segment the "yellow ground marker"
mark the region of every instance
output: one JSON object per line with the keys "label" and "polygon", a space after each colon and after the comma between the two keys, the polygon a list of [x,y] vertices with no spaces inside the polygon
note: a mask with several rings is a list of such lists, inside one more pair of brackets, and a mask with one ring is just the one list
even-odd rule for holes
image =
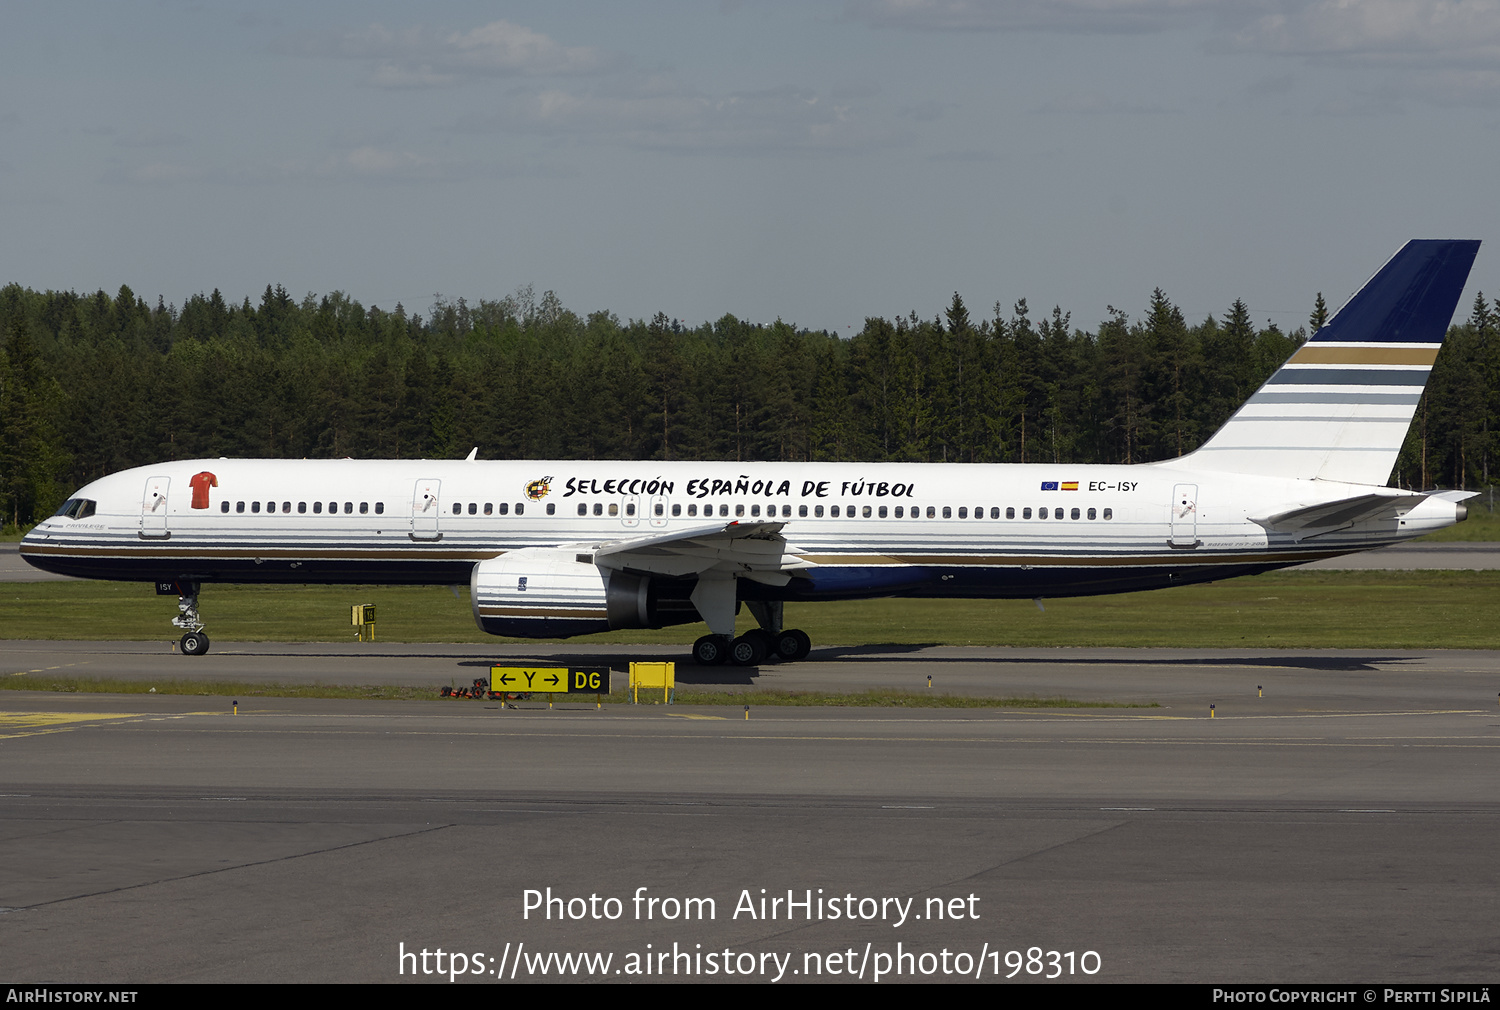
{"label": "yellow ground marker", "polygon": [[[144,717],[147,713],[69,713],[33,712],[0,712],[0,738],[6,738],[67,730],[74,728],[74,724]],[[7,734],[6,730],[20,730]]]}

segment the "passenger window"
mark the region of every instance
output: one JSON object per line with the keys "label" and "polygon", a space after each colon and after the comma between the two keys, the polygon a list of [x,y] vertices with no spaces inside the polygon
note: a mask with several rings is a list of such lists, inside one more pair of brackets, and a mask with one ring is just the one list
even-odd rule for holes
{"label": "passenger window", "polygon": [[934,506],[928,506],[926,510],[926,518],[935,518],[936,514]]}
{"label": "passenger window", "polygon": [[344,505],[344,510],[343,510],[345,514],[353,514],[353,502],[345,502]]}
{"label": "passenger window", "polygon": [[[990,519],[996,519],[1000,518],[1000,509],[997,507],[991,507],[990,512]],[[1013,511],[1013,510],[1009,510],[1012,514],[1006,517],[1013,517]]]}
{"label": "passenger window", "polygon": [[798,515],[800,518],[804,518],[808,516],[808,508],[805,504],[798,507]]}
{"label": "passenger window", "polygon": [[698,507],[695,503],[693,504],[689,504],[687,512],[689,517],[697,517]]}
{"label": "passenger window", "polygon": [[228,513],[230,509],[229,502],[224,500],[221,504],[221,513]]}
{"label": "passenger window", "polygon": [[619,516],[619,508],[618,503],[610,503],[608,507],[608,514],[613,517]]}
{"label": "passenger window", "polygon": [[[500,502],[498,508],[499,514],[503,516],[509,514],[509,502]],[[579,507],[582,509],[583,505]]]}
{"label": "passenger window", "polygon": [[1104,520],[1111,520],[1113,516],[1112,508],[1104,508],[1103,511],[1102,516]]}
{"label": "passenger window", "polygon": [[549,516],[555,514],[556,510],[556,503],[547,503],[546,508],[546,512]]}
{"label": "passenger window", "polygon": [[1032,509],[1029,507],[1025,507],[1023,510],[1023,518],[1028,520],[1032,518]]}
{"label": "passenger window", "polygon": [[1015,519],[1015,511],[1014,507],[1007,507],[1005,511],[1005,518],[1010,519]]}
{"label": "passenger window", "polygon": [[603,513],[603,503],[596,502],[593,506],[593,514],[600,517]]}
{"label": "passenger window", "polygon": [[751,517],[760,517],[760,506],[758,503],[751,506]]}
{"label": "passenger window", "polygon": [[1047,507],[1043,507],[1038,510],[1038,518],[1044,520],[1049,518],[1049,511]]}
{"label": "passenger window", "polygon": [[878,517],[883,519],[887,517],[887,506],[880,506],[878,510]]}
{"label": "passenger window", "polygon": [[297,508],[298,514],[307,514],[307,502],[299,502]]}
{"label": "passenger window", "polygon": [[1087,511],[1087,516],[1088,520],[1095,520],[1097,517],[1097,510],[1094,508],[1089,508]]}
{"label": "passenger window", "polygon": [[[486,502],[483,507],[483,515],[490,516],[493,512],[493,503]],[[377,512],[379,511],[378,504],[377,506]]]}
{"label": "passenger window", "polygon": [[654,514],[659,517],[665,515],[665,506],[661,503],[654,503]]}
{"label": "passenger window", "polygon": [[834,505],[830,507],[830,517],[836,518],[840,516],[840,506]]}
{"label": "passenger window", "polygon": [[323,510],[323,504],[321,501],[313,502],[312,510],[314,514],[321,514]]}
{"label": "passenger window", "polygon": [[236,503],[236,513],[244,513],[245,509],[245,503],[242,501]]}
{"label": "passenger window", "polygon": [[[477,515],[477,503],[472,502],[468,504],[468,515]],[[361,509],[362,514],[364,511],[364,507],[362,504]]]}
{"label": "passenger window", "polygon": [[824,513],[824,506],[820,504],[815,506],[814,511],[814,515],[819,518],[823,517]]}
{"label": "passenger window", "polygon": [[[383,502],[377,502],[375,505],[375,513],[378,515],[382,515],[384,510],[384,506]],[[486,512],[488,515],[488,505],[486,508]]]}
{"label": "passenger window", "polygon": [[587,504],[580,502],[577,506],[577,514],[580,516],[587,516]]}
{"label": "passenger window", "polygon": [[783,505],[781,508],[781,518],[786,519],[790,519],[792,516],[792,507],[789,505]]}
{"label": "passenger window", "polygon": [[871,506],[865,505],[867,506],[863,506],[861,511],[862,517],[867,518],[871,517],[872,511]]}
{"label": "passenger window", "polygon": [[276,510],[276,506],[275,502],[266,502],[266,509],[267,513],[274,513]]}
{"label": "passenger window", "polygon": [[1070,516],[1071,520],[1078,520],[1081,516],[1080,509],[1076,507],[1071,509]]}
{"label": "passenger window", "polygon": [[328,502],[328,510],[329,514],[336,514],[338,511],[338,502]]}
{"label": "passenger window", "polygon": [[515,513],[518,517],[524,514],[524,503],[516,503],[515,508]]}
{"label": "passenger window", "polygon": [[626,505],[626,515],[633,518],[636,514],[636,506],[633,502]]}
{"label": "passenger window", "polygon": [[252,513],[258,514],[261,509],[261,504],[258,500],[251,503],[251,509]]}
{"label": "passenger window", "polygon": [[456,501],[452,506],[452,512],[455,516],[461,514],[462,509],[462,505]]}
{"label": "passenger window", "polygon": [[727,503],[719,505],[719,516],[722,518],[727,518],[729,514],[729,507]]}
{"label": "passenger window", "polygon": [[740,503],[735,505],[735,513],[736,517],[743,517],[745,514],[745,507],[743,503]]}
{"label": "passenger window", "polygon": [[682,514],[682,507],[679,503],[672,506],[672,517],[680,517]]}
{"label": "passenger window", "polygon": [[[368,514],[368,502],[361,502],[359,506],[359,514]],[[472,515],[473,507],[471,504],[470,509]]]}
{"label": "passenger window", "polygon": [[960,507],[958,511],[958,518],[963,519],[968,518],[968,511],[967,507]]}
{"label": "passenger window", "polygon": [[282,512],[285,514],[290,514],[291,510],[291,503],[288,501],[282,503]]}
{"label": "passenger window", "polygon": [[951,512],[951,507],[945,506],[942,509],[942,517],[946,519],[952,517]]}

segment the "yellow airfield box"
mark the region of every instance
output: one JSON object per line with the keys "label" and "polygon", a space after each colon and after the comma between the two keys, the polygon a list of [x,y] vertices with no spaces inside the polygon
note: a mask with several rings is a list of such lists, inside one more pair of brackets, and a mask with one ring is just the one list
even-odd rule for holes
{"label": "yellow airfield box", "polygon": [[630,667],[630,685],[633,701],[639,702],[639,692],[643,689],[649,690],[662,689],[662,701],[669,704],[675,695],[675,662],[631,662]]}
{"label": "yellow airfield box", "polygon": [[355,628],[360,641],[374,641],[375,616],[376,610],[375,605],[371,604],[352,605],[351,623]]}
{"label": "yellow airfield box", "polygon": [[490,670],[490,691],[498,693],[608,694],[610,690],[610,669],[606,667],[580,668],[556,667],[511,667],[493,666]]}

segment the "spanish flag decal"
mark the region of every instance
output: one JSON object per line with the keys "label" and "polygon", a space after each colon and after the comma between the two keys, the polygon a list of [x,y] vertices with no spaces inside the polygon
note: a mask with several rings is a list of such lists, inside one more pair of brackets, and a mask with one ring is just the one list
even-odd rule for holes
{"label": "spanish flag decal", "polygon": [[1066,491],[1076,491],[1079,487],[1079,483],[1076,481],[1066,481],[1061,483],[1061,490]]}

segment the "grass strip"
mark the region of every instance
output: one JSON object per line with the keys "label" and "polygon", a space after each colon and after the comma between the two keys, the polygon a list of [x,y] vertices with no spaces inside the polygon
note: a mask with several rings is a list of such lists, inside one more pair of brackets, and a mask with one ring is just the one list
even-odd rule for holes
{"label": "grass strip", "polygon": [[[816,647],[964,645],[1226,648],[1500,649],[1500,571],[1293,571],[1141,593],[1046,600],[1043,612],[1029,601],[888,599],[786,605],[785,623],[808,632]],[[484,635],[472,623],[466,587],[455,594],[442,587],[312,586],[209,586],[199,603],[214,642],[348,642],[351,649],[380,647],[380,643],[484,643],[503,656],[506,643],[531,644]],[[0,638],[168,641],[179,637],[168,621],[176,614],[175,597],[157,597],[149,584],[90,582],[0,583]],[[619,631],[573,640],[582,648],[599,653],[618,643],[671,646],[669,658],[681,658],[704,627],[698,624],[666,629]],[[350,604],[376,603],[378,615],[375,646],[359,646],[349,624]],[[738,622],[741,633],[754,625],[746,611]]]}
{"label": "grass strip", "polygon": [[[150,694],[244,698],[306,698],[348,700],[439,700],[441,689],[433,686],[304,684],[206,681],[176,679],[151,681],[117,678],[66,678],[49,675],[20,675],[0,679],[0,689],[69,693]],[[925,708],[998,708],[1053,709],[1157,708],[1158,704],[1109,701],[1092,702],[1060,697],[989,697],[878,689],[860,692],[745,690],[708,691],[697,689],[675,693],[676,705]],[[600,699],[608,704],[629,704],[629,692],[617,691]],[[592,702],[596,696],[557,696],[558,704]],[[473,704],[475,699],[452,699],[455,704]],[[521,703],[530,704],[546,700],[542,695]]]}

